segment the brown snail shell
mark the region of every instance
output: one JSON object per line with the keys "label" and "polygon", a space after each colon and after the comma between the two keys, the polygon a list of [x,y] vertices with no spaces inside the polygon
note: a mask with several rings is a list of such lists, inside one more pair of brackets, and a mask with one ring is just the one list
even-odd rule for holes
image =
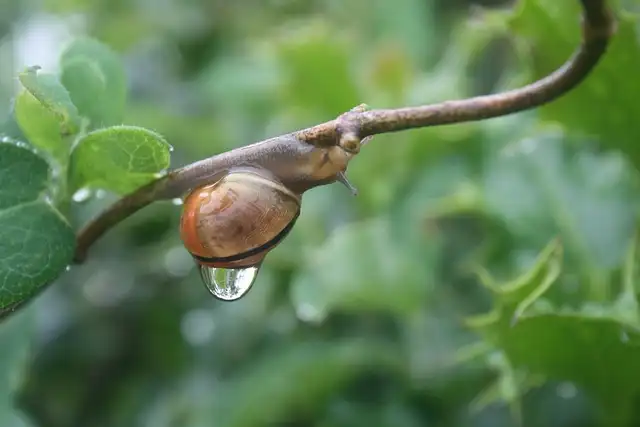
{"label": "brown snail shell", "polygon": [[269,251],[276,247],[289,233],[300,214],[301,200],[299,195],[291,191],[267,174],[252,170],[239,170],[230,172],[214,183],[201,186],[191,191],[184,200],[183,211],[180,223],[180,235],[185,247],[200,265],[218,268],[246,268],[260,264]]}

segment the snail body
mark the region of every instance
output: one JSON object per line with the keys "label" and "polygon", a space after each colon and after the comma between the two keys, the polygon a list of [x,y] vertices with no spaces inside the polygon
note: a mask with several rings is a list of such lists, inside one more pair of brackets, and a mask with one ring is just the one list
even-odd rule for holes
{"label": "snail body", "polygon": [[264,175],[269,176],[297,194],[301,194],[315,187],[332,183],[339,179],[339,175],[346,171],[349,162],[358,152],[350,151],[338,145],[317,146],[301,141],[289,134],[268,140],[234,149],[194,163],[180,170],[180,179],[169,180],[159,191],[157,197],[169,200],[180,197],[198,187],[215,182],[232,171],[244,168],[255,170]]}
{"label": "snail body", "polygon": [[217,268],[248,268],[260,264],[268,252],[284,239],[293,227],[300,213],[301,205],[301,196],[286,187],[263,170],[251,169],[239,169],[231,171],[213,183],[198,187],[189,193],[185,199],[180,225],[180,235],[185,247],[199,265]]}

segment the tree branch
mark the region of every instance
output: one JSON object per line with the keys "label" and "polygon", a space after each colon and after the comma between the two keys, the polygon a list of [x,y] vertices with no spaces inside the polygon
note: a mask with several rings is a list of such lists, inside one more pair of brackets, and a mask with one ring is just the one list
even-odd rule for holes
{"label": "tree branch", "polygon": [[481,120],[507,115],[537,107],[550,102],[568,92],[582,82],[598,62],[606,50],[610,38],[615,32],[616,24],[610,9],[606,6],[606,0],[580,0],[583,8],[582,27],[582,42],[579,48],[565,64],[549,76],[521,88],[501,93],[416,107],[372,110],[361,113],[349,113],[335,120],[297,132],[296,136],[303,141],[335,141],[339,133],[349,130],[362,138],[372,135],[425,127]]}
{"label": "tree branch", "polygon": [[[215,178],[237,164],[273,164],[272,155],[278,152],[278,145],[295,143],[301,145],[294,155],[288,152],[278,161],[297,162],[313,147],[340,147],[349,152],[357,153],[359,147],[354,147],[354,141],[360,141],[373,135],[417,128],[481,120],[512,114],[551,102],[580,84],[593,69],[605,52],[609,41],[616,29],[616,22],[605,0],[580,0],[583,9],[582,22],[582,42],[578,49],[565,64],[549,76],[521,88],[496,94],[423,106],[394,109],[381,109],[365,111],[359,108],[343,114],[336,119],[319,125],[220,154],[178,169],[124,197],[106,210],[81,230],[77,239],[76,262],[83,262],[90,246],[109,229],[138,210],[155,201],[179,197],[187,190]],[[325,180],[314,185],[322,185],[336,180]]]}

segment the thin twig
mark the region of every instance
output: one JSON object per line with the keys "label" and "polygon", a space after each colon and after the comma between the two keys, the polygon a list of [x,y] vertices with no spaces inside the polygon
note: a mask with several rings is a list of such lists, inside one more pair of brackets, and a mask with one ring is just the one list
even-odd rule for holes
{"label": "thin twig", "polygon": [[339,134],[347,129],[361,137],[410,129],[473,121],[503,116],[540,106],[556,99],[580,84],[591,71],[605,52],[610,38],[615,31],[616,26],[611,11],[606,5],[606,0],[581,0],[583,8],[582,42],[579,48],[565,64],[553,73],[542,79],[521,88],[501,93],[416,107],[372,110],[361,113],[350,112],[335,120],[297,132],[296,136],[303,141],[335,141]]}
{"label": "thin twig", "polygon": [[260,148],[270,144],[277,144],[280,139],[297,139],[300,144],[309,144],[315,146],[344,146],[374,135],[417,128],[473,121],[503,116],[540,106],[556,99],[581,83],[593,69],[603,55],[616,28],[614,17],[605,0],[580,0],[583,9],[582,26],[582,42],[578,49],[564,65],[548,76],[522,88],[496,94],[423,106],[394,109],[363,110],[358,108],[343,114],[334,120],[286,135],[270,139],[208,158],[176,170],[124,197],[102,213],[79,232],[75,260],[80,263],[85,259],[88,248],[109,229],[138,210],[155,201],[178,197],[186,190],[209,180],[228,169],[232,152],[236,155],[241,151],[250,158],[260,152]]}

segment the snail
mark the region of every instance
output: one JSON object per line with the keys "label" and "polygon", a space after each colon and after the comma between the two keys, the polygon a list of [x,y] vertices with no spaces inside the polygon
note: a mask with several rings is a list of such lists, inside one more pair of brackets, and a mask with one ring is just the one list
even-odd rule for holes
{"label": "snail", "polygon": [[212,267],[225,268],[247,268],[260,264],[268,252],[284,239],[295,223],[300,213],[301,197],[277,181],[266,176],[259,170],[232,170],[216,182],[196,188],[185,199],[180,225],[180,235],[186,248],[199,264]]}
{"label": "snail", "polygon": [[235,300],[245,295],[254,283],[261,265],[268,253],[284,240],[294,226],[301,212],[303,193],[311,188],[337,181],[341,182],[355,195],[357,190],[347,180],[345,173],[348,162],[359,150],[359,145],[347,145],[317,146],[303,143],[294,139],[280,138],[270,144],[235,150],[224,154],[215,174],[188,191],[183,202],[183,209],[180,221],[180,237],[186,249],[195,261],[205,285],[215,297],[225,300]]}

